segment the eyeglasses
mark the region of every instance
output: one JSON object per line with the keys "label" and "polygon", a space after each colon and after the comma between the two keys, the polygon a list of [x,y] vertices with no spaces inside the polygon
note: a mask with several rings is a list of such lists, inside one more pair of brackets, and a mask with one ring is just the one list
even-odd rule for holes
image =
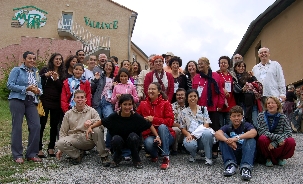
{"label": "eyeglasses", "polygon": [[78,56],[86,56],[83,54],[78,54]]}
{"label": "eyeglasses", "polygon": [[235,59],[241,59],[241,57],[235,57]]}

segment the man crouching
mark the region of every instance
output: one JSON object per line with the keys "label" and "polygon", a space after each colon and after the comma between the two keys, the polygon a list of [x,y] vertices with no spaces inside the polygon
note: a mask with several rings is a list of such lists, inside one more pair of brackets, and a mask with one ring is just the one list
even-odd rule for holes
{"label": "man crouching", "polygon": [[231,123],[232,124],[223,126],[222,128],[215,133],[215,137],[219,140],[219,144],[222,155],[225,170],[224,171],[224,176],[231,176],[235,174],[237,169],[237,165],[240,165],[240,173],[243,180],[251,180],[251,172],[253,164],[256,147],[256,142],[254,138],[257,134],[257,132],[252,124],[247,122],[243,122],[243,109],[239,106],[235,106],[229,110]]}
{"label": "man crouching", "polygon": [[88,123],[92,124],[100,120],[100,118],[96,110],[86,105],[86,101],[87,101],[85,92],[82,90],[77,90],[74,94],[74,100],[76,104],[73,108],[66,112],[60,129],[59,135],[59,139],[56,143],[58,150],[56,156],[59,160],[64,152],[73,159],[73,164],[76,165],[80,163],[82,159],[84,151],[92,149],[96,146],[98,152],[101,158],[102,165],[107,168],[110,164],[108,157],[108,153],[105,149],[104,135],[104,131],[103,126],[93,128],[94,133],[87,137],[86,136],[86,131],[89,126],[85,125]]}

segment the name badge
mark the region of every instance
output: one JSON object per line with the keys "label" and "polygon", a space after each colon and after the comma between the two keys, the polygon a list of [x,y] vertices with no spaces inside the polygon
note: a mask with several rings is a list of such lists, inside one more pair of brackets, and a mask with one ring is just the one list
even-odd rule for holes
{"label": "name badge", "polygon": [[112,90],[107,90],[107,98],[111,98],[112,96]]}
{"label": "name badge", "polygon": [[200,98],[202,96],[203,88],[205,87],[200,86],[199,85],[197,89],[199,96]]}
{"label": "name badge", "polygon": [[174,83],[174,93],[176,93],[176,92],[179,87],[179,83]]}
{"label": "name badge", "polygon": [[227,92],[231,92],[231,87],[232,89],[231,85],[231,82],[230,81],[226,81],[225,84],[225,89]]}
{"label": "name badge", "polygon": [[137,85],[138,84],[137,79],[134,79],[134,85]]}

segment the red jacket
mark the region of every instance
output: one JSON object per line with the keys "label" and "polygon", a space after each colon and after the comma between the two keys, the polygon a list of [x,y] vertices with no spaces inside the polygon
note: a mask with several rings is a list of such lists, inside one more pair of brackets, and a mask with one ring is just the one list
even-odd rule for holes
{"label": "red jacket", "polygon": [[114,77],[116,77],[118,73],[120,68],[118,67],[120,66],[115,66],[114,75]]}
{"label": "red jacket", "polygon": [[236,102],[234,97],[233,88],[233,78],[229,73],[226,75],[223,73],[219,71],[216,72],[219,74],[221,80],[222,86],[224,89],[225,87],[225,82],[230,82],[231,84],[231,92],[229,92],[229,97],[227,98],[226,96],[225,98],[228,105],[228,108],[224,103],[223,110],[222,108],[221,112],[229,112],[229,111],[232,107],[236,106]]}
{"label": "red jacket", "polygon": [[[67,79],[63,81],[63,86],[61,94],[61,107],[64,113],[68,111],[70,109],[69,105],[71,97],[71,95],[70,88],[68,83],[68,79]],[[87,98],[86,104],[89,106],[91,106],[91,90],[90,83],[87,79],[85,82],[81,81],[80,84],[80,89],[84,91],[85,91],[86,95],[86,100]]]}
{"label": "red jacket", "polygon": [[[172,128],[174,121],[174,116],[173,112],[172,107],[169,101],[163,99],[161,95],[160,95],[158,99],[153,102],[150,101],[150,98],[147,98],[146,101],[141,101],[139,106],[136,112],[144,117],[149,116],[153,116],[153,120],[152,123],[156,130],[158,129],[159,125],[163,124],[167,126],[172,136],[175,137],[175,132]],[[150,130],[150,129],[143,131],[142,135],[144,139],[148,137],[149,135],[153,135]]]}
{"label": "red jacket", "polygon": [[217,108],[219,108],[223,109],[224,102],[225,96],[223,90],[223,86],[222,82],[218,73],[214,72],[212,72],[212,78],[217,82],[219,89],[220,93],[218,94],[217,95],[214,88],[214,84],[211,85],[212,91],[212,96],[213,106],[207,106],[207,92],[208,90],[207,91],[208,80],[205,80],[207,79],[201,77],[200,74],[194,76],[192,83],[192,88],[197,90],[198,86],[202,86],[203,88],[202,94],[198,101],[198,105],[202,106],[206,106],[208,111],[217,111]]}
{"label": "red jacket", "polygon": [[[168,82],[168,86],[166,91],[165,92],[168,98],[168,101],[171,102],[174,94],[174,79],[172,75],[173,74],[167,73],[169,72],[165,72],[163,73],[167,76]],[[150,71],[152,72],[147,73],[144,80],[144,92],[147,97],[148,95],[148,89],[149,85],[153,82],[157,82],[158,81],[153,81],[153,77],[154,71]]]}

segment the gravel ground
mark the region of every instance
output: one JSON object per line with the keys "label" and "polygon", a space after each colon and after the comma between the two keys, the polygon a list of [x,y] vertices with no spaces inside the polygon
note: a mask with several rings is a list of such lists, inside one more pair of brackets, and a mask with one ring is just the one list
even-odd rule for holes
{"label": "gravel ground", "polygon": [[[235,175],[231,177],[224,177],[222,173],[223,171],[223,163],[221,157],[217,159],[213,166],[205,166],[203,160],[198,160],[194,163],[188,163],[189,154],[180,154],[176,156],[170,156],[170,168],[164,171],[160,169],[160,161],[157,163],[151,163],[148,159],[144,157],[144,151],[141,151],[141,158],[145,168],[137,170],[133,167],[131,162],[121,162],[120,167],[112,169],[113,168],[105,168],[100,165],[99,160],[97,156],[97,152],[93,150],[85,157],[80,165],[73,166],[68,159],[62,159],[60,162],[53,158],[48,158],[43,160],[43,167],[21,174],[13,176],[15,177],[26,178],[33,183],[72,183],[76,184],[87,183],[167,183],[245,183],[241,180],[239,172]],[[295,154],[292,158],[287,160],[287,164],[283,167],[279,166],[275,166],[271,168],[259,164],[255,164],[252,175],[252,180],[248,183],[297,183],[303,183],[303,177],[302,173],[303,169],[303,160],[302,156],[303,150],[303,134],[293,134],[297,144]],[[48,166],[53,166],[58,168],[50,167]]]}

